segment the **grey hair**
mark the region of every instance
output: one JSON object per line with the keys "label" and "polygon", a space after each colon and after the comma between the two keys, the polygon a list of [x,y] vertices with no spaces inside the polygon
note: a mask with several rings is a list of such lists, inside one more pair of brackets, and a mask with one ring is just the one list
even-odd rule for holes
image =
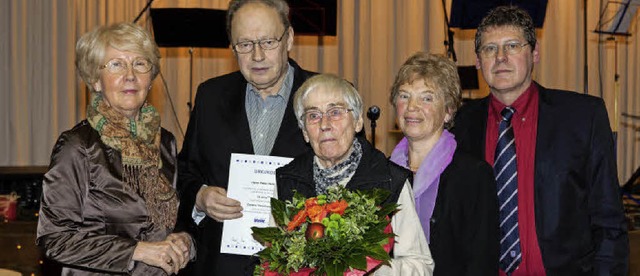
{"label": "grey hair", "polygon": [[126,22],[105,26],[101,26],[88,33],[84,34],[78,41],[76,45],[76,58],[75,62],[79,74],[90,90],[94,92],[93,84],[97,82],[100,75],[99,68],[105,61],[103,60],[108,47],[111,47],[121,51],[133,52],[141,55],[152,63],[151,77],[153,81],[160,71],[160,53],[158,47],[150,34],[143,28],[135,24]]}
{"label": "grey hair", "polygon": [[285,30],[291,26],[289,18],[289,6],[287,2],[283,0],[230,0],[226,18],[226,29],[229,41],[233,44],[231,33],[231,25],[233,18],[235,14],[240,8],[246,4],[253,3],[260,3],[275,9],[280,17],[280,18]]}
{"label": "grey hair", "polygon": [[332,74],[318,74],[306,80],[296,92],[294,98],[294,111],[300,128],[304,130],[304,121],[303,116],[305,112],[304,103],[309,94],[315,91],[320,87],[333,91],[340,91],[348,108],[353,110],[351,113],[355,121],[362,117],[363,109],[363,104],[361,96],[353,85],[344,79]]}

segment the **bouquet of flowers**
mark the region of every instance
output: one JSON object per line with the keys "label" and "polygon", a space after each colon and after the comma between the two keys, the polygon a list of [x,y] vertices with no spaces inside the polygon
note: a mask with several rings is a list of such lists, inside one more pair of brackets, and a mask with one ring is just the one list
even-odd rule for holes
{"label": "bouquet of flowers", "polygon": [[272,213],[277,227],[252,228],[254,237],[268,246],[257,254],[262,264],[255,268],[255,275],[319,275],[336,276],[361,271],[354,275],[361,275],[383,263],[387,263],[390,258],[388,253],[393,245],[393,236],[388,216],[397,210],[398,204],[381,204],[391,193],[381,189],[366,191],[349,191],[338,185],[329,188],[326,194],[306,199],[296,191],[291,201],[283,201],[273,198],[271,200]]}

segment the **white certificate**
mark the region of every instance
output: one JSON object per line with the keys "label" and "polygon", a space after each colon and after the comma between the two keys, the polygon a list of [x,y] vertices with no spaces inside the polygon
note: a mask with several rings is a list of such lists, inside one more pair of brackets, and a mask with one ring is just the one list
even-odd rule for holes
{"label": "white certificate", "polygon": [[270,200],[275,194],[276,183],[275,170],[291,161],[293,158],[232,153],[230,163],[229,180],[227,192],[228,197],[240,201],[243,208],[243,217],[236,219],[224,221],[220,253],[226,253],[242,255],[252,255],[265,248],[252,238],[251,227],[268,227],[270,223],[271,211]]}

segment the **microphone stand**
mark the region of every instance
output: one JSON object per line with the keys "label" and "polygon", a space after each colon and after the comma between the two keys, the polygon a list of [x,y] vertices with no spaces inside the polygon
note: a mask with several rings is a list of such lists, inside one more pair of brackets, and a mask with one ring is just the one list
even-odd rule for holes
{"label": "microphone stand", "polygon": [[448,39],[444,41],[444,45],[446,46],[447,50],[447,56],[451,58],[456,64],[457,62],[457,57],[454,48],[454,33],[451,29],[449,23],[449,21],[446,8],[446,0],[442,0],[443,6],[443,12],[445,21],[445,25],[446,29],[445,37]]}
{"label": "microphone stand", "polygon": [[149,0],[145,6],[140,12],[134,20],[133,23],[137,23],[137,22],[148,8],[149,8],[154,0]]}
{"label": "microphone stand", "polygon": [[381,111],[379,107],[375,105],[374,105],[370,107],[369,108],[366,115],[367,117],[371,122],[371,142],[374,148],[375,148],[375,131],[376,125],[377,127],[376,121],[380,116]]}
{"label": "microphone stand", "polygon": [[189,111],[189,116],[190,116],[193,109],[192,98],[193,100],[193,54],[194,50],[192,46],[189,50],[189,54],[190,60],[189,58],[190,63],[189,78],[189,98],[187,104]]}
{"label": "microphone stand", "polygon": [[373,147],[375,148],[375,131],[377,124],[376,125],[376,120],[371,120],[371,139]]}

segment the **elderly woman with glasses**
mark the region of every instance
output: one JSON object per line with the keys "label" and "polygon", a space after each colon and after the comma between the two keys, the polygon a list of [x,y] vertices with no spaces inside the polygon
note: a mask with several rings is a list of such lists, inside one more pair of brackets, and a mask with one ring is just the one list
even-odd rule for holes
{"label": "elderly woman with glasses", "polygon": [[290,200],[295,190],[306,197],[310,197],[326,193],[327,188],[334,185],[341,185],[350,190],[368,190],[376,188],[388,189],[392,194],[386,201],[400,204],[400,210],[391,218],[391,225],[396,237],[390,266],[386,265],[380,267],[375,271],[375,275],[430,275],[434,265],[420,224],[416,222],[418,218],[415,210],[410,180],[411,172],[389,161],[382,152],[377,150],[363,138],[355,136],[363,128],[362,101],[356,89],[348,82],[334,75],[323,74],[312,77],[305,82],[295,94],[294,109],[305,139],[314,150],[295,158],[292,162],[276,171],[278,199]]}
{"label": "elderly woman with glasses", "polygon": [[160,114],[146,100],[153,80],[159,72],[159,51],[151,36],[139,26],[129,23],[122,23],[96,29],[82,36],[76,46],[76,64],[80,75],[91,91],[91,100],[87,108],[87,119],[61,134],[54,147],[49,170],[44,176],[42,201],[37,232],[37,243],[44,248],[47,257],[64,265],[62,275],[101,275],[110,274],[161,275],[177,273],[191,258],[192,246],[191,237],[184,232],[173,233],[177,215],[178,199],[175,189],[176,179],[176,144],[174,136],[160,126]]}
{"label": "elderly woman with glasses", "polygon": [[498,275],[498,212],[495,181],[492,168],[484,161],[473,157],[458,150],[455,138],[447,129],[453,125],[453,118],[461,102],[461,88],[456,66],[452,61],[443,56],[419,52],[407,59],[398,72],[391,90],[390,100],[395,109],[398,125],[405,136],[394,149],[390,158],[394,162],[414,172],[413,186],[417,212],[436,264],[434,275]]}

